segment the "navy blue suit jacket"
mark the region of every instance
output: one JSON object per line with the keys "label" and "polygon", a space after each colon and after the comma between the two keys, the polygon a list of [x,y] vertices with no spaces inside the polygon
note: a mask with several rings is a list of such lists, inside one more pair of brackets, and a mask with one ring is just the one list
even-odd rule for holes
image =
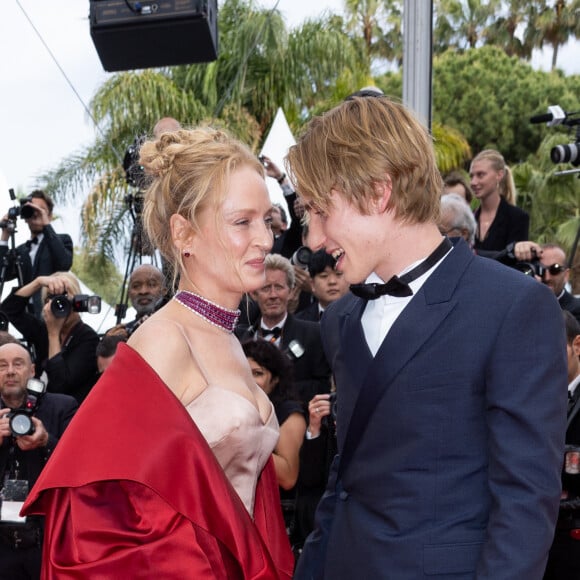
{"label": "navy blue suit jacket", "polygon": [[559,305],[550,289],[517,271],[475,255],[460,241],[412,299],[390,330],[374,359],[368,349],[360,321],[366,302],[349,294],[328,308],[321,322],[325,350],[336,380],[338,397],[338,449],[325,494],[317,508],[317,527],[305,545],[295,576],[297,580],[327,578],[336,580],[358,578],[416,580],[424,578],[496,580],[541,579],[553,534],[559,501],[566,414],[566,376],[565,339]]}

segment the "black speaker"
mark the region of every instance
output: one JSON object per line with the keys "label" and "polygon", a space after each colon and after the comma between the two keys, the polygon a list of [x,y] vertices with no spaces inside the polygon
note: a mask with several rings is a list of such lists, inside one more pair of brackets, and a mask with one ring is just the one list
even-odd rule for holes
{"label": "black speaker", "polygon": [[115,0],[90,0],[90,31],[92,39],[104,69],[108,72],[214,61],[217,57],[218,38],[217,19],[217,0],[159,0],[155,1]]}

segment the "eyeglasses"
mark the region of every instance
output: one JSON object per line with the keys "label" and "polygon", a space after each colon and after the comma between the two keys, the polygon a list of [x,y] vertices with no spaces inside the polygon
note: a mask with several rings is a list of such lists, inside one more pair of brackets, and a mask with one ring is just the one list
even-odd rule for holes
{"label": "eyeglasses", "polygon": [[564,272],[567,270],[567,267],[563,265],[557,263],[549,266],[543,266],[541,275],[544,276],[547,271],[550,275],[555,276]]}

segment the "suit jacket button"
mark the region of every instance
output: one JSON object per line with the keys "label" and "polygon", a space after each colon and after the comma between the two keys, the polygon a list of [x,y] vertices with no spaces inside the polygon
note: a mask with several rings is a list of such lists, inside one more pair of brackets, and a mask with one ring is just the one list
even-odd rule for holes
{"label": "suit jacket button", "polygon": [[342,501],[346,501],[348,499],[349,495],[349,494],[347,491],[343,490],[339,492],[339,497]]}

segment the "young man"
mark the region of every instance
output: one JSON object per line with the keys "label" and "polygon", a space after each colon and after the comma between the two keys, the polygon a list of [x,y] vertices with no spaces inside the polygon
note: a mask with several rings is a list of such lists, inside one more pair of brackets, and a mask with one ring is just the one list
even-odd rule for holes
{"label": "young man", "polygon": [[[17,278],[19,274],[16,262],[20,263],[22,285],[26,285],[39,276],[47,276],[59,271],[67,271],[71,268],[73,261],[73,243],[71,237],[67,234],[57,234],[52,226],[54,202],[43,190],[35,190],[27,197],[27,201],[22,207],[22,211],[27,210],[22,216],[30,231],[30,239],[25,243],[15,248],[15,254],[8,258],[13,261],[5,279]],[[2,220],[2,225],[0,237],[0,261],[4,260],[6,256],[10,256],[9,239],[14,226],[5,214]],[[43,306],[39,292],[31,298],[29,310],[38,318],[42,318],[41,314]]]}
{"label": "young man", "polygon": [[316,300],[306,308],[296,313],[296,317],[303,320],[309,320],[317,323],[326,309],[330,304],[344,295],[348,290],[348,285],[345,280],[342,272],[335,270],[334,265],[334,259],[322,249],[312,254],[308,267],[312,293]]}
{"label": "young man", "polygon": [[558,510],[566,411],[566,356],[561,314],[553,294],[530,278],[493,261],[475,256],[462,239],[453,246],[436,228],[442,184],[429,134],[404,107],[381,96],[354,98],[312,121],[299,143],[290,149],[288,162],[310,217],[308,242],[313,251],[323,247],[333,256],[353,291],[329,307],[321,321],[324,346],[336,380],[338,454],[317,513],[317,527],[304,546],[295,579],[404,579],[437,578],[512,580],[516,578],[541,579]]}

